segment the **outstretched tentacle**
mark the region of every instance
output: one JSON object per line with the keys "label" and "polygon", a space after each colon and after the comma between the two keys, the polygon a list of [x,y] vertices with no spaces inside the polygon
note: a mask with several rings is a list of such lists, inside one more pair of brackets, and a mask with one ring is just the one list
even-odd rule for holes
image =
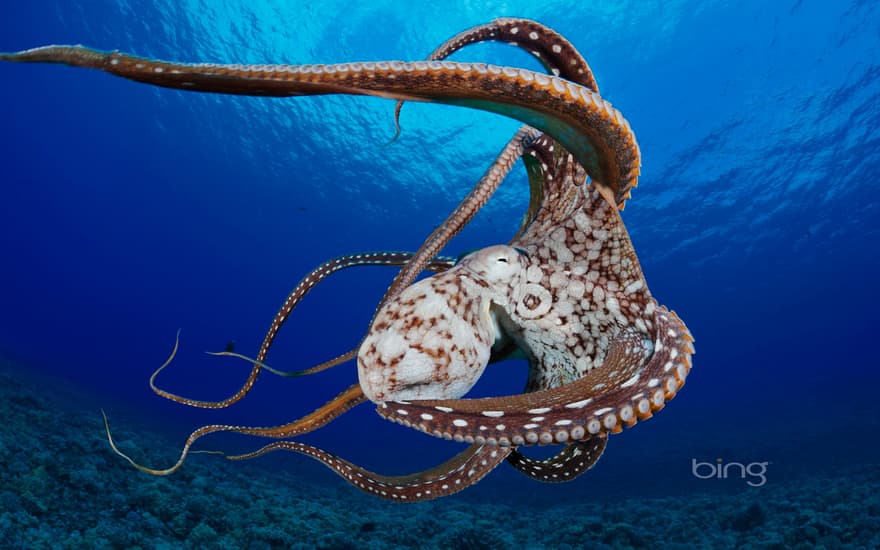
{"label": "outstretched tentacle", "polygon": [[623,426],[631,426],[650,417],[672,399],[683,385],[690,369],[693,339],[685,326],[674,313],[656,305],[654,324],[656,340],[651,343],[636,331],[624,330],[614,338],[603,363],[579,379],[559,387],[520,395],[496,398],[381,403],[377,410],[382,417],[439,437],[460,441],[506,446],[564,443],[570,440],[580,440],[600,434],[619,433]]}
{"label": "outstretched tentacle", "polygon": [[603,434],[585,440],[567,444],[560,452],[545,460],[537,460],[526,456],[514,449],[506,459],[516,470],[533,479],[546,482],[566,482],[574,479],[592,468],[603,454],[607,443],[607,436]]}
{"label": "outstretched tentacle", "polygon": [[[269,350],[278,332],[295,308],[316,285],[337,271],[356,266],[395,266],[404,265],[414,256],[410,252],[371,252],[338,257],[323,263],[303,278],[291,292],[273,319],[253,364],[250,374],[240,388],[232,395],[222,400],[215,401],[197,400],[177,395],[157,387],[154,382],[158,374],[170,364],[178,349],[179,335],[171,355],[150,377],[150,386],[153,391],[164,398],[186,405],[202,408],[224,408],[239,401],[250,391],[257,379]],[[283,374],[287,376],[300,376],[314,373],[345,362],[355,357],[356,349],[310,369]],[[438,257],[423,262],[423,268],[433,271],[444,271],[456,263],[453,258]],[[220,352],[212,354],[246,358],[240,355],[230,352]],[[277,374],[282,374],[282,370],[270,369]]]}
{"label": "outstretched tentacle", "polygon": [[[530,20],[518,18],[499,18],[488,23],[463,31],[444,42],[427,57],[428,61],[441,61],[465,46],[490,41],[501,41],[519,47],[535,57],[549,73],[582,85],[598,93],[598,85],[586,60],[566,38],[543,24]],[[397,101],[394,114],[395,134],[389,143],[395,141],[401,133],[399,118],[404,101]]]}
{"label": "outstretched tentacle", "polygon": [[384,476],[369,471],[323,450],[302,443],[290,441],[278,441],[270,444],[252,453],[226,457],[232,460],[242,460],[254,458],[276,450],[284,450],[301,453],[317,460],[335,472],[353,486],[365,492],[385,499],[403,502],[414,502],[430,500],[456,493],[478,482],[507,457],[511,450],[483,445],[473,445],[446,462],[436,467],[419,473],[401,476]]}
{"label": "outstretched tentacle", "polygon": [[208,425],[195,430],[187,439],[176,462],[171,467],[163,469],[149,468],[138,463],[118,449],[111,435],[109,423],[105,415],[104,418],[106,434],[111,447],[117,454],[125,459],[134,467],[143,472],[159,476],[170,475],[182,466],[193,444],[200,438],[212,433],[227,432],[275,438],[292,437],[310,432],[323,426],[354,407],[366,401],[363,392],[358,384],[354,384],[328,403],[309,414],[295,421],[283,425],[271,427],[257,427],[222,425]]}
{"label": "outstretched tentacle", "polygon": [[561,143],[582,165],[608,201],[622,209],[626,194],[637,181],[640,169],[640,153],[632,130],[619,111],[589,88],[565,79],[528,70],[473,63],[438,62],[434,61],[408,63],[392,61],[327,65],[246,65],[184,64],[150,60],[116,52],[103,52],[79,46],[48,46],[11,54],[0,54],[0,61],[59,63],[97,69],[128,79],[176,89],[246,95],[281,97],[301,95],[351,94],[459,105],[513,117],[546,133]]}

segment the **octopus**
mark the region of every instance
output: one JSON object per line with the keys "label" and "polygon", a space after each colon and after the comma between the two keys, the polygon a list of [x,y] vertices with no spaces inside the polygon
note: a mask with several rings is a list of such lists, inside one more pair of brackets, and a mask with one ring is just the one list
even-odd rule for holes
{"label": "octopus", "polygon": [[[176,463],[162,470],[143,466],[117,449],[104,418],[110,447],[140,471],[165,476],[180,468],[197,439],[220,431],[272,438],[272,442],[253,452],[226,458],[243,461],[280,449],[304,454],[323,463],[357,489],[387,500],[413,502],[440,498],[475,484],[503,461],[533,480],[567,482],[589,470],[603,454],[610,436],[651,417],[680,391],[690,371],[694,339],[680,318],[652,297],[620,213],[640,175],[640,151],[628,120],[602,96],[588,63],[567,39],[543,24],[525,19],[504,18],[461,32],[437,48],[426,61],[389,61],[312,65],[191,64],[161,61],[78,46],[46,46],[0,56],[5,61],[53,63],[96,69],[131,80],[178,90],[277,97],[334,94],[366,95],[397,100],[396,127],[404,100],[456,105],[506,115],[524,123],[469,193],[415,252],[368,252],[334,258],[311,271],[293,289],[276,314],[254,359],[227,349],[219,354],[247,358],[253,367],[239,390],[221,401],[203,401],[177,395],[156,386],[156,377],[172,360],[179,346],[149,380],[158,395],[186,405],[205,408],[225,408],[245,397],[263,370],[300,377],[356,359],[358,381],[320,408],[287,424],[269,427],[210,425],[195,430],[187,439]],[[340,270],[362,265],[389,265],[401,268],[379,303],[362,341],[351,351],[310,369],[286,374],[265,364],[271,345],[299,302],[320,282]],[[320,428],[354,407],[370,400],[383,418],[439,438],[468,444],[464,450],[436,467],[410,475],[388,476],[368,471],[342,457],[291,439]],[[457,261],[438,254],[487,201],[521,158],[526,169],[530,191],[529,208],[510,242],[476,250]],[[489,364],[517,356],[527,358],[529,370],[522,394],[487,398],[465,398]],[[543,71],[445,59],[455,51],[482,41],[502,41],[528,51],[543,66]],[[559,445],[556,454],[542,461],[525,455],[525,446]]]}

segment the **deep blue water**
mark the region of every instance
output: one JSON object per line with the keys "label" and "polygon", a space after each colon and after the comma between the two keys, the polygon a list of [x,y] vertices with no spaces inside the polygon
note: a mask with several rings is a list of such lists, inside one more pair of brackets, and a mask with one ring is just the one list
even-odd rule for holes
{"label": "deep blue water", "polygon": [[[567,2],[408,3],[388,2],[241,3],[237,8],[206,1],[80,2],[33,0],[0,6],[0,52],[53,43],[74,43],[187,62],[310,63],[422,58],[451,35],[496,17],[512,14],[539,20],[568,37],[590,62],[605,97],[623,112],[639,136],[644,174],[623,215],[655,297],[681,315],[697,339],[694,369],[683,392],[651,421],[613,438],[598,468],[567,486],[543,486],[500,469],[470,492],[508,491],[511,498],[580,499],[586,494],[680,494],[708,487],[690,474],[691,460],[769,461],[768,484],[878,459],[880,363],[877,357],[880,244],[880,8],[873,2],[611,2],[580,6]],[[225,397],[243,380],[248,364],[202,354],[234,340],[241,353],[255,353],[273,314],[300,277],[329,257],[368,250],[414,250],[467,192],[519,124],[497,116],[450,107],[407,104],[402,115],[403,135],[391,146],[393,102],[347,97],[266,99],[194,94],[154,88],[90,71],[63,67],[4,64],[0,77],[0,353],[37,372],[53,374],[96,395],[85,407],[118,413],[117,422],[154,420],[176,441],[203,423],[272,424],[290,420],[323,403],[356,378],[353,363],[308,379],[283,380],[264,373],[250,397],[228,411],[194,411],[151,394],[146,380],[172,349],[176,329],[182,329],[181,352],[159,384],[177,393],[208,400]],[[310,295],[282,332],[268,362],[281,369],[306,368],[355,346],[394,270],[367,266],[336,275]],[[383,473],[403,473],[441,462],[460,448],[382,421],[365,405],[305,439]],[[529,199],[523,170],[519,167],[477,219],[447,249],[448,254],[508,241]],[[454,59],[538,68],[533,59],[506,45],[479,45],[455,54]],[[522,364],[491,366],[479,389],[485,394],[517,393],[525,378]],[[299,455],[268,458],[265,464],[337,480]],[[261,442],[217,436],[209,448],[253,449]]]}

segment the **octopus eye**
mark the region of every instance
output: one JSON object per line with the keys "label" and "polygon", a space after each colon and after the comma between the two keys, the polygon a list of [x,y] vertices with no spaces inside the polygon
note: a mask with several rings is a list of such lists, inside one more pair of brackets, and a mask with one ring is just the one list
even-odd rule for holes
{"label": "octopus eye", "polygon": [[505,263],[505,264],[509,262],[509,260],[505,257],[502,256],[497,259],[497,261]]}

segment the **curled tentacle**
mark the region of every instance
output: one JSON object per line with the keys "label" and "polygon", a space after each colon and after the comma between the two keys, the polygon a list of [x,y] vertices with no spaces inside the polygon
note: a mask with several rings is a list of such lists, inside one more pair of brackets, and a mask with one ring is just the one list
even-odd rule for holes
{"label": "curled tentacle", "polygon": [[655,305],[655,341],[646,340],[638,331],[624,330],[614,338],[603,363],[575,381],[556,388],[519,395],[497,398],[451,400],[431,400],[382,403],[376,410],[385,418],[439,437],[472,443],[506,446],[564,443],[571,440],[577,441],[600,434],[619,433],[623,426],[631,426],[650,417],[672,399],[683,385],[690,369],[693,339],[685,326],[674,313]]}
{"label": "curled tentacle", "polygon": [[[270,348],[278,332],[295,308],[316,285],[334,273],[343,269],[359,266],[395,266],[404,265],[412,259],[413,254],[408,252],[371,252],[343,256],[335,258],[323,263],[304,277],[290,293],[274,317],[260,348],[257,356],[254,360],[232,352],[219,352],[211,354],[242,358],[253,363],[251,372],[240,388],[230,397],[217,401],[196,400],[171,393],[156,386],[155,381],[158,374],[170,364],[178,348],[179,332],[171,357],[150,376],[150,386],[153,391],[164,398],[186,405],[202,408],[224,408],[242,399],[254,385],[262,368],[266,367],[264,362]],[[318,372],[355,358],[356,349],[338,357],[314,367],[299,371],[285,372],[274,369],[268,369],[276,374],[287,376],[301,376]],[[444,271],[454,265],[454,258],[437,257],[423,262],[423,268],[435,272]]]}
{"label": "curled tentacle", "polygon": [[446,462],[436,467],[419,473],[401,476],[384,476],[369,471],[323,450],[302,443],[290,441],[278,441],[270,444],[252,453],[226,457],[232,460],[243,460],[257,457],[272,451],[283,450],[301,453],[317,460],[338,474],[350,484],[364,492],[390,500],[405,502],[414,502],[430,500],[456,493],[478,482],[507,457],[512,450],[486,446],[473,445]]}
{"label": "curled tentacle", "polygon": [[442,60],[465,46],[488,41],[499,41],[519,47],[536,58],[549,73],[583,85],[598,93],[598,85],[586,60],[567,39],[552,29],[538,22],[520,18],[498,18],[488,23],[464,31],[449,39],[432,53],[429,60]]}
{"label": "curled tentacle", "polygon": [[546,482],[565,482],[573,480],[593,467],[602,455],[607,443],[607,435],[597,435],[586,440],[567,444],[559,453],[545,460],[537,460],[526,456],[516,450],[512,451],[507,460],[516,470],[533,479]]}
{"label": "curled tentacle", "polygon": [[358,384],[354,384],[332,400],[311,413],[295,421],[283,425],[271,427],[257,427],[222,425],[209,425],[201,427],[190,434],[185,443],[178,459],[171,467],[163,469],[157,469],[144,466],[138,463],[118,449],[111,435],[109,425],[106,416],[104,418],[106,433],[109,442],[114,452],[125,459],[133,466],[143,472],[159,476],[170,475],[182,466],[193,444],[200,438],[212,433],[227,432],[275,438],[284,438],[304,434],[322,427],[350,409],[366,401],[363,392]]}
{"label": "curled tentacle", "polygon": [[329,94],[351,94],[459,105],[513,117],[552,136],[581,163],[607,200],[619,208],[623,207],[625,196],[637,181],[640,169],[640,152],[629,124],[613,106],[587,87],[565,79],[528,70],[473,63],[439,62],[435,61],[410,63],[391,61],[326,65],[234,65],[173,63],[146,59],[116,52],[103,52],[79,46],[47,46],[11,54],[0,54],[0,61],[59,63],[98,69],[124,78],[170,88],[207,92],[276,97]]}
{"label": "curled tentacle", "polygon": [[[500,18],[464,31],[447,40],[431,53],[427,59],[431,61],[441,61],[465,46],[490,41],[501,41],[521,48],[535,57],[549,73],[582,85],[598,93],[598,85],[587,62],[568,40],[555,31],[536,21],[518,18]],[[394,118],[395,134],[389,143],[395,141],[401,133],[399,119],[404,101],[398,101],[395,106]]]}

